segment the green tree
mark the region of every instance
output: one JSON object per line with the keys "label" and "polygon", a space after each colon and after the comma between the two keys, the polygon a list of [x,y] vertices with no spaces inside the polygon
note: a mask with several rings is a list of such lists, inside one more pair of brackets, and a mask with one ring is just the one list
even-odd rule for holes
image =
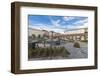
{"label": "green tree", "polygon": [[39,40],[41,37],[40,33],[38,36]]}
{"label": "green tree", "polygon": [[35,39],[36,38],[35,34],[32,34],[32,38]]}

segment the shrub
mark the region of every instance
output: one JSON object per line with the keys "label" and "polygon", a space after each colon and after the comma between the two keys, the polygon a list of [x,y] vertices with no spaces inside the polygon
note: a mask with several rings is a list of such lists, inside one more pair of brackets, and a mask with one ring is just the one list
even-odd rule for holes
{"label": "shrub", "polygon": [[74,45],[75,48],[80,48],[80,44],[77,42],[75,42]]}
{"label": "shrub", "polygon": [[69,54],[70,56],[70,52],[68,52],[68,51],[65,47],[61,47],[62,52],[61,53],[63,57],[68,57]]}
{"label": "shrub", "polygon": [[39,48],[31,49],[33,48],[30,49],[29,47],[29,53],[28,54],[29,58],[40,58],[45,59],[43,58],[48,59],[52,59],[58,56],[65,57],[66,57],[70,54],[66,48],[64,47],[47,47],[43,48]]}
{"label": "shrub", "polygon": [[80,42],[88,42],[88,40],[83,40]]}
{"label": "shrub", "polygon": [[31,58],[32,56],[32,51],[33,53],[32,49],[33,50],[32,48],[28,48],[29,52],[28,50],[28,57]]}

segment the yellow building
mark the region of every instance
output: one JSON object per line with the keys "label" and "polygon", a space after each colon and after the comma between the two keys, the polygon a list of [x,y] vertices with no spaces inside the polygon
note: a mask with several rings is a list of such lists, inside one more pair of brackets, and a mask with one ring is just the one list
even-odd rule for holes
{"label": "yellow building", "polygon": [[71,41],[75,40],[73,41],[77,40],[81,41],[88,40],[88,28],[81,28],[79,29],[75,29],[67,30],[65,33],[64,37],[65,37],[69,40],[73,40]]}

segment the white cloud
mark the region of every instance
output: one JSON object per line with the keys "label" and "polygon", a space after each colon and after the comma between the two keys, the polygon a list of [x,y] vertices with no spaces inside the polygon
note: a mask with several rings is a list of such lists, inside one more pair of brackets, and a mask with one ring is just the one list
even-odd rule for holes
{"label": "white cloud", "polygon": [[49,18],[54,27],[57,27],[61,25],[59,25],[60,19],[56,20],[57,21],[53,20],[50,16]]}
{"label": "white cloud", "polygon": [[29,25],[29,29],[30,28],[41,30],[54,31],[54,32],[63,33],[64,30],[62,29],[56,28],[49,25],[49,27],[45,25],[39,24],[42,26],[34,25]]}
{"label": "white cloud", "polygon": [[80,20],[74,23],[75,25],[84,24],[88,22],[88,19],[83,19],[85,20]]}
{"label": "white cloud", "polygon": [[88,19],[83,19],[85,20],[80,20],[76,22],[72,25],[67,25],[63,28],[65,28],[65,30],[73,29],[86,28],[88,27]]}
{"label": "white cloud", "polygon": [[[29,25],[29,28],[32,28],[42,30],[52,31],[60,33],[64,33],[65,30],[74,29],[84,28],[88,27],[88,19],[82,20],[80,20],[76,22],[71,25],[69,25],[63,26],[59,24],[61,20],[60,19],[56,20],[54,20],[50,17],[49,17],[51,21],[51,23],[54,25],[48,25],[40,23],[39,24]],[[67,17],[63,17],[64,21],[66,21],[74,19],[74,17],[69,17],[65,16]]]}
{"label": "white cloud", "polygon": [[87,28],[88,27],[88,23],[84,23],[82,26],[78,26],[78,28]]}
{"label": "white cloud", "polygon": [[74,17],[65,16],[66,17],[63,17],[64,22],[65,21],[68,21],[74,19]]}
{"label": "white cloud", "polygon": [[48,27],[44,25],[39,25],[41,26],[37,25],[29,25],[29,28],[32,28],[42,30],[50,30],[50,28],[48,28]]}
{"label": "white cloud", "polygon": [[[77,28],[84,28],[88,26],[87,24],[88,22],[88,18],[87,18],[83,20],[78,20],[74,23],[71,25],[66,25],[65,28],[69,29],[70,28],[74,28],[72,29]],[[66,21],[68,21],[76,18],[74,17],[68,17],[66,16],[62,18]]]}
{"label": "white cloud", "polygon": [[66,26],[66,29],[65,30],[69,29],[67,30],[72,29],[77,29],[84,28],[88,28],[88,23],[84,23],[83,25],[79,25],[75,26],[76,25],[70,25]]}

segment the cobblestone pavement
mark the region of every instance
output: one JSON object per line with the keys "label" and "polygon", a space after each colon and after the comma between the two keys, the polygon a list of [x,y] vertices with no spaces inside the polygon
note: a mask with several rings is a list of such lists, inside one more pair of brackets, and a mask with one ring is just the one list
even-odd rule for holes
{"label": "cobblestone pavement", "polygon": [[88,47],[86,42],[80,42],[80,44],[81,48],[77,48],[73,47],[74,43],[70,42],[69,42],[65,44],[64,43],[65,48],[68,49],[69,53],[70,51],[70,55],[66,58],[70,59],[79,58],[77,59],[82,58],[87,58],[88,56]]}

